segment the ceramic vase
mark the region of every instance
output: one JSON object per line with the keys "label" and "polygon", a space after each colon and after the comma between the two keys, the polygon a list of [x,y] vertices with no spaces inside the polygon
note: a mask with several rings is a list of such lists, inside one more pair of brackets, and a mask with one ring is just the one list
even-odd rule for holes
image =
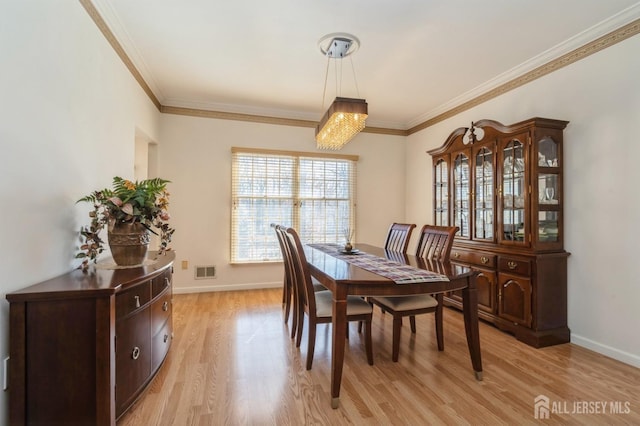
{"label": "ceramic vase", "polygon": [[115,262],[119,266],[130,266],[141,265],[145,259],[150,241],[149,231],[141,224],[136,222],[134,223],[116,223],[108,227],[108,241],[112,256]]}

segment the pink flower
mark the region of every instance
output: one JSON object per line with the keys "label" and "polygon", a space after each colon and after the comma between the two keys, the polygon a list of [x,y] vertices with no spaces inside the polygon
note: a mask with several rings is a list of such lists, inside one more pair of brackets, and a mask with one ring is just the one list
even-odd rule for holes
{"label": "pink flower", "polygon": [[118,197],[112,197],[108,199],[110,200],[109,201],[119,207],[123,204],[121,199]]}
{"label": "pink flower", "polygon": [[170,219],[170,214],[166,211],[162,211],[159,216],[162,220],[166,221]]}
{"label": "pink flower", "polygon": [[133,207],[131,203],[125,203],[121,208],[121,209],[125,214],[129,215],[133,215]]}

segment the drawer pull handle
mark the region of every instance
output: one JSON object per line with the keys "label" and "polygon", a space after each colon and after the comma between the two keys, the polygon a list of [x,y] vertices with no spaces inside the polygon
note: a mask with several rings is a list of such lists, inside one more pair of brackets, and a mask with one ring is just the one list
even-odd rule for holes
{"label": "drawer pull handle", "polygon": [[481,259],[481,263],[486,265],[489,261],[488,257],[484,256],[482,256]]}
{"label": "drawer pull handle", "polygon": [[138,359],[140,355],[140,351],[139,347],[135,346],[132,352],[132,359],[136,360]]}
{"label": "drawer pull handle", "polygon": [[165,282],[165,287],[166,287],[170,286],[170,282],[169,278],[166,277],[164,278]]}
{"label": "drawer pull handle", "polygon": [[164,341],[165,344],[167,342],[169,337],[168,334],[165,334],[164,337],[163,341]]}
{"label": "drawer pull handle", "polygon": [[166,312],[167,310],[168,312],[168,306],[169,306],[167,301],[165,301],[162,306],[162,310]]}
{"label": "drawer pull handle", "polygon": [[460,256],[461,255],[457,252],[454,252],[454,258],[459,258]]}
{"label": "drawer pull handle", "polygon": [[512,270],[517,268],[518,264],[518,263],[513,261],[509,261],[507,264],[508,268]]}
{"label": "drawer pull handle", "polygon": [[140,303],[140,298],[137,294],[135,297],[134,295],[135,303],[135,307],[138,308],[141,306]]}

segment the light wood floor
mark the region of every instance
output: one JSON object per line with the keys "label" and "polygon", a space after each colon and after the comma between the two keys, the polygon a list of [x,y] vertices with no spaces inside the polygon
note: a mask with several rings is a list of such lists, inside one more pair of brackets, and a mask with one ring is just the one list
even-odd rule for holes
{"label": "light wood floor", "polygon": [[[417,317],[418,334],[413,337],[407,324],[403,327],[399,363],[391,362],[391,317],[375,310],[373,326],[374,366],[367,365],[362,338],[353,323],[346,352],[339,409],[330,409],[330,325],[319,325],[313,370],[305,371],[306,333],[299,351],[289,338],[289,330],[283,321],[280,290],[263,290],[175,295],[173,307],[174,340],[169,355],[153,383],[132,409],[118,422],[118,426],[155,425],[325,425],[519,424],[640,424],[640,370],[571,344],[534,350],[484,322],[480,324],[484,381],[475,381],[468,353],[461,313],[445,308],[445,352],[437,352],[432,314]],[[539,394],[549,398],[551,412],[547,421],[534,419],[534,400]],[[596,404],[607,402],[602,415],[592,412]]]}

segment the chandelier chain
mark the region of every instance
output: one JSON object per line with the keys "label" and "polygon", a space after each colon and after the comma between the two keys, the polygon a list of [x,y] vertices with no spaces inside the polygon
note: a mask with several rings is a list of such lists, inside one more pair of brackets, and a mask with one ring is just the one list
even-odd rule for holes
{"label": "chandelier chain", "polygon": [[321,108],[319,109],[323,110],[324,109],[324,105],[327,87],[330,58],[328,51],[326,55],[327,59],[327,63],[325,73],[325,77],[323,93]]}
{"label": "chandelier chain", "polygon": [[353,59],[351,56],[349,57],[352,69],[353,79],[354,77],[354,82],[356,90],[356,94],[359,99],[360,97],[359,88],[358,86],[357,79],[355,71],[354,62],[353,64]]}

